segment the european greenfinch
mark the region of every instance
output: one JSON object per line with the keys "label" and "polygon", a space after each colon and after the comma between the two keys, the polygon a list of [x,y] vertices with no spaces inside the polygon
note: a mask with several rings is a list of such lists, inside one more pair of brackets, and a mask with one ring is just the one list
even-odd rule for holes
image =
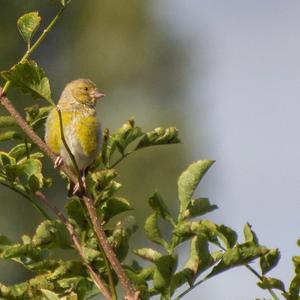
{"label": "european greenfinch", "polygon": [[[96,100],[106,95],[97,89],[96,85],[91,80],[85,79],[77,79],[67,84],[62,93],[58,102],[57,108],[61,111],[63,127],[63,131],[67,144],[73,155],[80,171],[84,172],[87,167],[94,161],[100,150],[101,144],[101,126],[96,114]],[[45,134],[45,139],[46,143],[51,149],[55,153],[59,155],[56,164],[60,164],[62,161],[68,166],[73,169],[72,161],[62,142],[60,129],[58,113],[54,107],[50,112],[46,121]]]}

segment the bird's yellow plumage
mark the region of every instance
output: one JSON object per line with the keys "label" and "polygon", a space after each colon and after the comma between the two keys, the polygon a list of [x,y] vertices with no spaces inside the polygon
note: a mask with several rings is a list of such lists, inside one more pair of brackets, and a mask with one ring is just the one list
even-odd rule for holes
{"label": "bird's yellow plumage", "polygon": [[[104,94],[98,91],[94,83],[86,79],[79,79],[69,83],[62,92],[58,105],[62,115],[63,127],[64,134],[67,143],[71,151],[74,156],[80,170],[83,170],[91,164],[98,154],[100,150],[101,140],[101,128],[99,120],[97,119],[95,106],[97,98],[104,96]],[[61,156],[63,160],[68,166],[72,167],[72,162],[62,142],[61,138],[58,112],[54,108],[49,114],[46,124],[46,129],[45,140],[48,145],[53,151]]]}

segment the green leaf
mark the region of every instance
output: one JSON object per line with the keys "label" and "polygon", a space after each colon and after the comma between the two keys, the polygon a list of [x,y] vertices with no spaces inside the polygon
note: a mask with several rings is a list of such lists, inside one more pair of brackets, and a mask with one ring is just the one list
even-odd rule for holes
{"label": "green leaf", "polygon": [[126,123],[119,129],[116,132],[113,136],[113,138],[119,151],[124,156],[124,152],[128,145],[134,141],[138,138],[143,134],[140,128],[135,126],[134,120],[130,120]]}
{"label": "green leaf", "polygon": [[168,221],[172,224],[174,224],[174,221],[169,210],[160,194],[157,192],[155,192],[149,199],[149,204],[153,210],[155,210],[157,214],[158,214],[164,219]]}
{"label": "green leaf", "polygon": [[184,268],[184,269],[178,272],[173,275],[172,280],[170,285],[171,289],[171,294],[173,294],[176,289],[192,279],[194,275],[192,270],[187,268]]}
{"label": "green leaf", "polygon": [[29,43],[34,34],[40,25],[41,19],[41,18],[38,13],[39,12],[30,12],[20,17],[17,22],[18,29],[22,37],[26,43]]}
{"label": "green leaf", "polygon": [[212,211],[217,209],[218,207],[215,205],[211,205],[208,199],[206,198],[197,198],[199,199],[192,200],[189,203],[187,209],[184,213],[184,218],[194,217],[201,216]]}
{"label": "green leaf", "polygon": [[50,85],[48,78],[45,76],[45,72],[39,67],[35,61],[27,61],[20,62],[12,67],[9,71],[2,71],[1,74],[4,79],[11,81],[11,83],[22,91],[23,93],[31,95],[34,99],[45,99],[52,103]]}
{"label": "green leaf", "polygon": [[[192,271],[193,275],[197,275],[197,276],[211,266],[211,264],[213,261],[209,251],[208,241],[206,237],[204,236],[199,235],[194,237],[193,237],[191,241],[190,252],[190,257],[186,264],[184,268],[188,268]],[[190,284],[192,283],[190,280]]]}
{"label": "green leaf", "polygon": [[137,249],[133,250],[133,253],[142,258],[149,261],[154,262],[156,261],[163,256],[161,253],[153,249],[149,248],[139,248],[141,249]]}
{"label": "green leaf", "polygon": [[280,253],[278,249],[270,249],[265,255],[260,258],[260,265],[262,272],[263,276],[264,275],[267,273],[277,265],[280,259]]}
{"label": "green leaf", "polygon": [[18,161],[22,160],[23,158],[27,158],[27,150],[28,148],[28,151],[31,159],[32,158],[42,158],[43,156],[42,152],[30,153],[32,148],[33,148],[33,145],[29,143],[27,143],[27,147],[25,143],[22,143],[17,145],[10,150],[9,155],[13,157]]}
{"label": "green leaf", "polygon": [[148,133],[144,134],[135,149],[138,149],[151,146],[160,145],[173,144],[180,143],[180,141],[178,137],[178,130],[174,127],[170,127],[165,129],[160,127],[159,127]]}
{"label": "green leaf", "polygon": [[244,234],[245,242],[249,242],[253,243],[257,245],[258,243],[258,239],[255,233],[254,232],[253,230],[252,232],[251,225],[248,223],[246,223],[244,227]]}
{"label": "green leaf", "polygon": [[54,221],[46,220],[39,225],[32,239],[32,241],[33,245],[37,247],[52,248],[57,248],[68,249],[72,248],[69,234],[64,224],[59,221]]}
{"label": "green leaf", "polygon": [[109,220],[115,216],[124,212],[128,211],[133,210],[133,209],[130,204],[125,198],[119,197],[112,197],[114,198],[110,198],[106,201],[106,205],[104,208],[104,214],[105,220]]}
{"label": "green leaf", "polygon": [[41,289],[42,294],[45,296],[45,300],[60,300],[59,296],[57,296],[59,295],[49,290],[43,289]]}
{"label": "green leaf", "polygon": [[94,249],[86,247],[82,247],[83,252],[85,257],[88,261],[88,262],[92,262],[96,259],[100,257],[101,257],[101,253],[98,251]]}
{"label": "green leaf", "polygon": [[202,178],[214,162],[215,161],[209,160],[200,160],[190,165],[180,176],[178,180],[178,193],[180,204],[180,218],[182,218],[186,210],[190,203],[195,190]]}
{"label": "green leaf", "polygon": [[9,155],[8,153],[4,152],[0,152],[0,169],[7,166],[15,165],[16,163],[16,162],[15,158]]}
{"label": "green leaf", "polygon": [[17,175],[19,179],[21,184],[29,191],[33,193],[39,189],[43,187],[43,183],[42,166],[41,162],[37,159],[31,158],[24,161],[23,161],[17,165]]}
{"label": "green leaf", "polygon": [[159,229],[158,224],[158,218],[157,213],[154,213],[147,218],[144,225],[144,230],[148,238],[155,243],[159,244],[165,248],[166,249],[168,249],[169,245],[168,244],[163,238]]}
{"label": "green leaf", "polygon": [[15,120],[12,116],[0,116],[0,128],[7,128],[14,127],[18,127],[18,125]]}
{"label": "green leaf", "polygon": [[34,129],[32,130],[36,130],[44,126],[48,115],[50,110],[54,109],[53,108],[53,106],[45,106],[41,107],[37,104],[34,105],[29,107],[27,107],[25,108],[26,114],[26,120],[29,125]]}
{"label": "green leaf", "polygon": [[266,254],[267,250],[265,247],[261,246],[254,245],[253,243],[246,243],[238,245],[231,249],[227,249],[223,256],[221,260],[206,277],[209,278],[218,274],[234,267],[246,264],[259,257]]}
{"label": "green leaf", "polygon": [[228,248],[233,248],[237,241],[237,234],[235,231],[228,227],[222,224],[222,225],[217,226],[218,235],[224,243],[227,249]]}
{"label": "green leaf", "polygon": [[260,288],[265,289],[278,289],[284,292],[285,290],[284,283],[280,280],[275,278],[271,278],[263,277],[263,279],[262,281],[257,283]]}
{"label": "green leaf", "polygon": [[299,299],[300,287],[300,275],[297,274],[292,280],[289,287],[289,300],[297,300]]}
{"label": "green leaf", "polygon": [[176,257],[175,257],[171,255],[167,255],[161,257],[154,262],[156,267],[155,267],[153,275],[153,284],[154,288],[160,291],[164,291],[169,288],[170,284],[171,281],[174,274],[174,271],[176,267],[177,261]]}
{"label": "green leaf", "polygon": [[82,229],[88,225],[84,212],[83,207],[81,201],[78,197],[74,196],[66,203],[65,208],[70,219],[72,224],[74,225],[74,223],[81,229]]}
{"label": "green leaf", "polygon": [[8,141],[13,139],[18,140],[22,139],[22,134],[21,136],[18,132],[14,131],[5,131],[7,132],[0,133],[0,142],[3,141]]}

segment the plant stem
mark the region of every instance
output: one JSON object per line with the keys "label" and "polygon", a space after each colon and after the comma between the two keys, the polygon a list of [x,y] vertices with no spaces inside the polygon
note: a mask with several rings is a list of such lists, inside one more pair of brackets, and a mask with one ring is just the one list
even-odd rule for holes
{"label": "plant stem", "polygon": [[[104,250],[100,243],[98,244],[101,254],[102,254],[105,266],[108,276],[110,289],[112,296],[112,300],[117,300],[117,296],[114,281],[113,283],[113,278],[112,271],[107,258]],[[81,205],[82,212],[88,223],[89,227],[93,229],[94,230],[93,224],[92,224],[90,219],[87,213],[86,208],[83,204],[81,200],[80,203],[80,207]],[[95,234],[96,234],[95,230],[94,233]]]}
{"label": "plant stem", "polygon": [[37,193],[36,191],[36,197],[42,201],[47,207],[51,209],[66,227],[72,239],[74,245],[82,259],[84,264],[88,270],[95,283],[105,298],[111,300],[113,299],[109,291],[104,283],[100,278],[98,274],[93,270],[84,254],[80,241],[72,225],[58,208],[51,203],[45,196],[44,194],[38,191]]}
{"label": "plant stem", "polygon": [[[57,14],[52,20],[46,28],[45,28],[43,32],[33,45],[28,49],[19,62],[20,63],[24,62],[42,42],[51,30],[58,20],[64,11],[66,7],[66,4],[64,7],[63,5]],[[2,91],[2,94],[6,94],[11,84],[12,83],[8,80],[5,84]]]}
{"label": "plant stem", "polygon": [[31,197],[15,186],[9,184],[5,181],[0,180],[0,184],[6,187],[22,196],[30,202],[33,206],[33,207],[39,211],[39,213],[48,220],[52,220],[52,218],[48,215],[46,211],[42,210],[44,209],[38,205]]}
{"label": "plant stem", "polygon": [[[246,264],[245,267],[249,270],[257,277],[262,281],[263,280],[263,276],[262,276],[254,269],[248,264]],[[268,288],[269,293],[270,293],[274,300],[280,300],[273,290],[270,288]]]}
{"label": "plant stem", "polygon": [[135,152],[135,150],[131,150],[133,151],[130,151],[126,153],[122,156],[110,166],[109,165],[108,169],[112,169],[121,162],[124,160],[122,159],[124,159],[134,152]]}
{"label": "plant stem", "polygon": [[184,296],[191,291],[196,287],[206,281],[208,278],[205,278],[199,281],[189,288],[180,294],[177,298],[178,299],[182,298]]}
{"label": "plant stem", "polygon": [[81,176],[80,171],[75,158],[69,147],[65,138],[63,126],[63,123],[61,111],[59,107],[57,106],[56,105],[58,115],[59,117],[60,132],[61,138],[65,148],[66,149],[71,160],[77,176],[79,185],[80,191],[83,191],[83,184]]}

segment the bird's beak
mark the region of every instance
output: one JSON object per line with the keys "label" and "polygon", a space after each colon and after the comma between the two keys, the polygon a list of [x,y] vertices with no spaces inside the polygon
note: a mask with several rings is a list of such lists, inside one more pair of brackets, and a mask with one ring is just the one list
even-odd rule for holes
{"label": "bird's beak", "polygon": [[101,92],[97,89],[96,89],[90,93],[91,97],[95,99],[99,99],[105,96],[107,96],[102,92]]}

